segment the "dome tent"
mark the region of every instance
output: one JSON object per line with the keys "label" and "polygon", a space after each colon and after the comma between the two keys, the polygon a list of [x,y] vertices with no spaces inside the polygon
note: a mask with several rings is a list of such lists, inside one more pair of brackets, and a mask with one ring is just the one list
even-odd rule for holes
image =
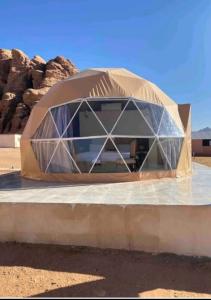
{"label": "dome tent", "polygon": [[48,180],[82,182],[128,181],[155,178],[182,176],[191,172],[190,109],[188,105],[179,106],[159,89],[156,85],[124,69],[88,69],[54,85],[34,108],[22,136],[21,145],[22,175],[29,178]]}

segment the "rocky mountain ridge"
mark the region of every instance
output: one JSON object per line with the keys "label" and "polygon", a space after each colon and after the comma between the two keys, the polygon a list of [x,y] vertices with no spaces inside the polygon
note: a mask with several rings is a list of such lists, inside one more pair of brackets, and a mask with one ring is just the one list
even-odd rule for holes
{"label": "rocky mountain ridge", "polygon": [[211,129],[210,127],[206,127],[197,131],[192,131],[192,138],[195,139],[211,139]]}
{"label": "rocky mountain ridge", "polygon": [[22,51],[18,49],[6,50],[8,49],[0,49],[0,133],[22,133],[31,111],[33,107],[48,90],[52,86],[57,82],[73,75],[79,71],[74,64],[69,60],[61,56],[59,56],[46,62],[43,58],[37,55],[31,59]]}

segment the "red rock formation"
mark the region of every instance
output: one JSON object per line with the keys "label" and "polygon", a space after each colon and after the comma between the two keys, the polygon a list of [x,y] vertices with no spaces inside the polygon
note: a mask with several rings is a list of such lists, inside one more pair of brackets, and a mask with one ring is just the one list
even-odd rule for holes
{"label": "red rock formation", "polygon": [[16,49],[10,50],[0,49],[0,133],[21,133],[23,130],[30,114],[32,108],[49,89],[53,85],[60,80],[64,79],[78,72],[78,71],[71,61],[60,56],[47,62],[39,56],[34,56],[34,58],[30,60],[27,55],[20,50]]}

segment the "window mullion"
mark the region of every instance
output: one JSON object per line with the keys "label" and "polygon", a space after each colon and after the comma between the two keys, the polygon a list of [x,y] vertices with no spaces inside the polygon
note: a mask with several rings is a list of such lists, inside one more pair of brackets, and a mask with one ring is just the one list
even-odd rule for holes
{"label": "window mullion", "polygon": [[149,156],[149,155],[152,150],[157,139],[155,138],[146,156],[142,164],[139,169],[139,171],[140,173],[146,161]]}
{"label": "window mullion", "polygon": [[89,171],[90,174],[91,172],[94,167],[94,165],[95,165],[103,150],[109,138],[107,137],[101,149],[94,162]]}
{"label": "window mullion", "polygon": [[83,100],[82,100],[75,112],[70,120],[63,133],[61,136],[62,137],[63,137],[67,130],[72,121],[77,113],[83,102]]}
{"label": "window mullion", "polygon": [[95,116],[96,118],[103,128],[105,131],[107,135],[108,133],[106,129],[101,121],[98,117],[97,115],[90,105],[86,99],[86,102],[88,106],[92,112]]}
{"label": "window mullion", "polygon": [[119,154],[127,168],[129,172],[130,174],[131,172],[131,171],[125,161],[121,153],[118,149],[115,143],[111,137],[110,138],[110,139],[112,142],[115,148]]}
{"label": "window mullion", "polygon": [[60,142],[58,141],[56,145],[52,155],[46,168],[45,173],[47,173],[47,171],[52,160],[54,156]]}
{"label": "window mullion", "polygon": [[64,142],[63,141],[62,139],[62,143],[66,151],[71,159],[73,163],[77,169],[80,174],[81,172],[74,159],[68,150]]}
{"label": "window mullion", "polygon": [[110,132],[111,135],[112,133],[120,119],[123,113],[131,100],[129,98],[125,106],[121,112],[115,123]]}

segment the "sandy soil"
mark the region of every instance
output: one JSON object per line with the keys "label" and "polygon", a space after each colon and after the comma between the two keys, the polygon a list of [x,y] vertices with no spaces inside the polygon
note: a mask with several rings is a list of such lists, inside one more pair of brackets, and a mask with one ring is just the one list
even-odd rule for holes
{"label": "sandy soil", "polygon": [[120,296],[131,297],[211,297],[211,259],[199,259],[165,254],[157,256],[143,253],[112,250],[98,250],[96,249],[33,245],[7,243],[5,244],[0,244],[0,276],[1,280],[0,289],[0,296],[23,297],[31,296],[36,297],[105,297]]}
{"label": "sandy soil", "polygon": [[0,173],[3,173],[8,172],[14,170],[18,170],[21,168],[20,155],[20,149],[18,148],[0,148]]}
{"label": "sandy soil", "polygon": [[[61,247],[53,246],[18,244],[12,243],[0,243],[0,297],[88,297],[122,297],[170,297],[172,298],[183,297],[211,298],[211,260],[185,257],[181,257],[165,254],[157,256],[143,253],[109,250],[101,250],[82,248]],[[20,169],[20,156],[19,149],[0,149],[0,173],[10,172],[12,169]],[[194,161],[211,166],[211,158],[197,157]]]}
{"label": "sandy soil", "polygon": [[195,162],[206,165],[210,167],[211,167],[211,157],[194,157],[193,160]]}

